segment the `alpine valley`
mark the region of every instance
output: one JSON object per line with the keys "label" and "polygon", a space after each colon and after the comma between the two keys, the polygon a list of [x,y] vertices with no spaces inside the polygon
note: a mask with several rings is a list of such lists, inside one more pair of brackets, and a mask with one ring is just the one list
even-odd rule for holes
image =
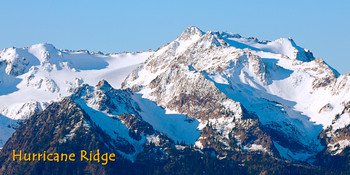
{"label": "alpine valley", "polygon": [[[191,25],[178,38],[154,51],[150,50],[144,52],[108,54],[83,50],[78,51],[57,49],[53,45],[44,43],[25,48],[8,48],[0,51],[0,174],[198,174],[350,174],[350,74],[341,75],[320,58],[315,58],[310,51],[299,46],[290,38],[283,38],[272,41],[259,40],[254,37],[245,37],[227,32],[204,32]],[[98,150],[116,154],[117,161],[104,165],[94,162],[21,162],[12,160],[12,150],[20,150],[27,152],[78,152],[83,149],[88,151]]]}

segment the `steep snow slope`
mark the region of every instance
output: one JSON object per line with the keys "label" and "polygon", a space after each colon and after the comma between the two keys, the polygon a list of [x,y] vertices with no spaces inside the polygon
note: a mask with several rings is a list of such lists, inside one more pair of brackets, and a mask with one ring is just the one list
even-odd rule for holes
{"label": "steep snow slope", "polygon": [[[344,110],[350,94],[347,76],[341,75],[329,66],[321,59],[315,59],[310,51],[297,46],[291,38],[283,38],[273,41],[260,41],[255,38],[244,38],[239,35],[226,32],[203,32],[195,27],[190,27],[172,42],[162,47],[132,73],[123,84],[123,88],[132,88],[146,98],[153,100],[173,113],[182,113],[201,120],[204,126],[208,121],[197,113],[204,110],[195,105],[189,107],[198,111],[189,110],[184,106],[185,94],[196,93],[191,89],[202,90],[195,96],[204,101],[215,97],[201,95],[211,93],[207,92],[202,93],[209,85],[199,77],[203,77],[215,84],[216,88],[233,101],[218,101],[225,109],[239,101],[245,109],[256,114],[263,125],[265,131],[272,137],[274,145],[282,157],[293,160],[310,160],[324,148],[319,137],[324,128],[331,126],[338,128],[350,125],[350,119],[348,113],[343,114],[335,120],[336,116]],[[224,130],[233,131],[233,127],[228,124]],[[236,114],[240,108],[233,108],[229,110]],[[186,86],[185,82],[194,82],[195,86],[191,85]],[[213,116],[208,116],[210,121]],[[223,125],[219,123],[215,125]]]}
{"label": "steep snow slope", "polygon": [[[120,153],[132,160],[142,151],[145,143],[158,138],[160,133],[164,133],[168,137],[174,141],[183,142],[187,144],[194,144],[200,135],[198,128],[199,122],[196,120],[185,115],[177,114],[166,114],[164,109],[153,102],[143,98],[139,95],[135,94],[128,90],[119,90],[113,89],[107,81],[100,81],[96,87],[90,86],[86,84],[76,90],[74,94],[68,98],[71,98],[85,110],[93,122],[114,139],[123,142],[129,142],[134,148],[133,152]],[[140,138],[135,137],[129,133],[133,131],[140,134]]]}
{"label": "steep snow slope", "polygon": [[14,126],[15,125],[17,124],[12,120],[4,116],[0,115],[0,149],[6,143],[7,139],[11,137],[12,133],[15,132],[15,129],[13,129],[18,127]]}

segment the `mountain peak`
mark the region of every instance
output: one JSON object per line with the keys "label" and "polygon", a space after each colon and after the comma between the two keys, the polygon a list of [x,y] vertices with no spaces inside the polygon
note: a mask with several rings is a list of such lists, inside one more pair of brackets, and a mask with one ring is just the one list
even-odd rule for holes
{"label": "mountain peak", "polygon": [[53,44],[47,43],[38,43],[40,44],[35,44],[30,47],[30,49],[36,49],[45,50],[50,52],[53,51],[57,51],[57,50]]}
{"label": "mountain peak", "polygon": [[205,33],[198,28],[194,26],[191,26],[187,28],[178,38],[178,40],[183,40],[192,39],[194,36],[199,37],[203,35]]}
{"label": "mountain peak", "polygon": [[108,90],[112,88],[112,87],[106,80],[103,80],[99,81],[99,82],[97,86],[99,89]]}
{"label": "mountain peak", "polygon": [[198,32],[202,32],[198,27],[194,26],[191,26],[186,29],[188,31],[197,33]]}

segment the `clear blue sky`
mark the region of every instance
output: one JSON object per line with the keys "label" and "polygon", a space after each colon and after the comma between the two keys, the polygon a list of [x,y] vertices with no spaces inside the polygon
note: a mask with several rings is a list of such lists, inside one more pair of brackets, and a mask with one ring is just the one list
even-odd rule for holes
{"label": "clear blue sky", "polygon": [[220,0],[214,1],[178,0],[174,1],[158,0],[143,1],[129,0],[118,1],[114,0],[59,0],[5,0],[0,3],[0,48],[29,46],[37,43],[46,42],[54,44],[57,48],[68,49],[87,49],[93,51],[111,52],[134,51],[140,51],[150,49],[155,49],[173,40],[184,30],[193,24],[204,31],[212,30],[217,31],[228,31],[240,34],[244,36],[254,36],[259,39],[272,40],[282,37],[292,37],[299,46],[310,49],[316,57],[321,57],[332,66],[344,74],[350,71],[350,35],[350,0],[327,1],[319,0],[311,0],[303,1],[299,0],[287,1],[278,0],[224,1]]}

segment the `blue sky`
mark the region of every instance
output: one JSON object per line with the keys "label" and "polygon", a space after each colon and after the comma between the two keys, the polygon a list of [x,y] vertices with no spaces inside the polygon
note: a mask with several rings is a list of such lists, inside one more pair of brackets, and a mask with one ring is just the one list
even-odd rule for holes
{"label": "blue sky", "polygon": [[155,49],[173,40],[184,30],[193,24],[204,31],[212,30],[217,31],[228,31],[246,36],[253,36],[263,40],[272,40],[283,37],[292,37],[299,46],[310,49],[316,57],[320,57],[343,74],[350,71],[350,57],[349,52],[350,48],[350,1],[346,0],[329,1],[317,0],[300,1],[302,0],[286,1],[277,0],[225,1],[220,0],[214,1],[191,1],[187,0],[165,1],[158,0],[142,1],[131,0],[127,1],[105,0],[96,1],[88,0],[63,0],[59,1],[49,0],[6,0],[1,2],[0,9],[1,24],[0,29],[0,48],[29,46],[37,43],[46,42],[54,44],[57,48],[68,49],[87,49],[93,51],[111,52],[134,51],[140,51],[150,49]]}

